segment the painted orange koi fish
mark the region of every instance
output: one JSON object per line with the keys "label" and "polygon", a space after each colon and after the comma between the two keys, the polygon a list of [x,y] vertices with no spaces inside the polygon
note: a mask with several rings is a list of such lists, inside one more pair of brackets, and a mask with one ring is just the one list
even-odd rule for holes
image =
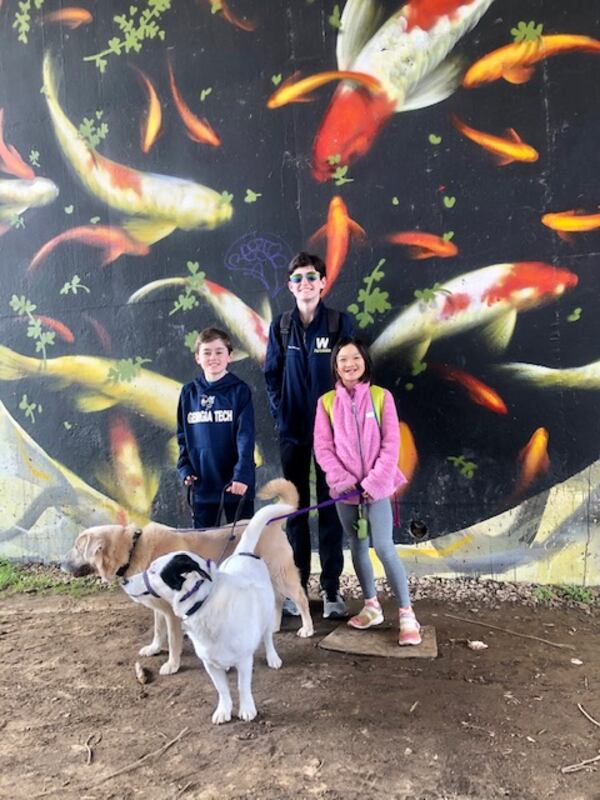
{"label": "painted orange koi fish", "polygon": [[289,103],[307,101],[306,95],[318,88],[331,82],[341,80],[351,81],[366,88],[373,94],[377,94],[383,90],[378,80],[371,75],[347,70],[338,70],[319,73],[302,79],[298,79],[298,71],[280,85],[276,91],[272,94],[267,102],[268,108],[274,109],[285,105]]}
{"label": "painted orange koi fish", "polygon": [[411,483],[417,468],[419,459],[413,434],[407,423],[401,420],[399,424],[400,438],[400,448],[398,466],[400,470],[406,478],[406,482],[400,486],[394,494],[394,499],[400,498],[406,491]]}
{"label": "painted orange koi fish", "polygon": [[548,57],[571,52],[587,52],[600,54],[600,41],[587,36],[564,34],[542,36],[537,40],[510,44],[493,51],[474,63],[467,71],[463,79],[463,87],[474,88],[501,78],[513,84],[522,84],[530,79],[534,71],[534,64]]}
{"label": "painted orange koi fish", "polygon": [[327,273],[327,282],[321,296],[325,296],[329,292],[340,273],[347,255],[351,236],[356,236],[362,239],[366,239],[366,234],[363,228],[349,216],[347,207],[340,196],[333,196],[329,206],[327,221],[310,239],[310,243],[315,243],[325,235],[327,240],[326,263]]}
{"label": "painted orange koi fish", "polygon": [[518,459],[521,464],[521,470],[515,490],[516,495],[522,494],[542,472],[547,472],[550,466],[550,462],[548,454],[548,447],[549,435],[547,430],[543,427],[539,427],[533,434],[523,449],[520,451]]}
{"label": "painted orange koi fish", "polygon": [[31,179],[35,178],[35,174],[31,166],[24,162],[22,158],[14,146],[5,144],[3,126],[4,120],[4,109],[0,107],[0,169],[1,171],[19,178],[27,179]]}
{"label": "painted orange koi fish", "polygon": [[433,105],[446,99],[457,89],[462,77],[462,65],[457,57],[450,55],[459,40],[475,27],[494,0],[411,0],[387,18],[382,3],[363,0],[348,0],[344,7],[337,43],[337,65],[339,70],[370,75],[380,83],[381,90],[375,94],[361,86],[345,81],[338,86],[316,135],[313,148],[313,175],[319,182],[329,179],[335,168],[331,161],[331,156],[340,155],[339,163],[346,165],[363,156],[369,151],[382,128],[394,113],[409,111]]}
{"label": "painted orange koi fish", "polygon": [[439,236],[429,233],[418,231],[406,231],[388,235],[385,240],[391,243],[399,245],[406,245],[409,251],[410,257],[416,260],[421,260],[436,257],[446,258],[455,256],[459,252],[457,246],[451,241]]}
{"label": "painted orange koi fish", "polygon": [[75,29],[82,25],[90,24],[93,20],[93,16],[88,10],[78,7],[66,7],[59,10],[47,13],[43,15],[42,20],[43,24],[49,24],[53,23],[62,24],[71,29]]}
{"label": "painted orange koi fish", "polygon": [[568,210],[562,212],[548,213],[544,215],[541,220],[542,224],[558,233],[562,238],[569,239],[569,234],[592,231],[600,227],[600,214],[585,214],[584,212],[573,210]]}
{"label": "painted orange koi fish", "polygon": [[496,391],[472,375],[464,371],[457,368],[444,365],[430,364],[429,368],[440,375],[447,380],[456,382],[465,388],[471,400],[475,403],[495,413],[502,414],[507,414],[508,410],[503,400]]}
{"label": "painted orange koi fish", "polygon": [[150,252],[150,248],[146,245],[135,240],[121,227],[91,225],[93,226],[81,226],[70,229],[58,235],[42,246],[34,256],[27,270],[31,272],[37,268],[59,244],[69,241],[79,241],[96,248],[102,249],[104,253],[101,266],[105,266],[113,262],[123,255],[145,256]]}
{"label": "painted orange koi fish", "polygon": [[142,152],[146,154],[150,151],[160,132],[162,121],[162,113],[160,101],[156,91],[152,83],[146,75],[138,68],[132,65],[139,76],[145,88],[148,98],[148,105],[142,122],[140,127],[141,145]]}
{"label": "painted orange koi fish", "polygon": [[[256,22],[241,18],[235,15],[231,10],[225,0],[220,0],[218,11],[220,11],[224,19],[226,19],[229,23],[238,28],[247,32],[253,32],[256,28]],[[212,6],[211,0],[210,1]]]}
{"label": "painted orange koi fish", "polygon": [[452,113],[451,118],[454,125],[462,134],[492,154],[495,158],[499,166],[504,166],[516,161],[523,162],[534,162],[538,160],[539,154],[536,149],[522,141],[516,131],[512,128],[506,129],[506,138],[498,136],[474,129],[466,124],[456,115]]}
{"label": "painted orange koi fish", "polygon": [[221,140],[206,119],[201,120],[192,112],[183,99],[176,85],[173,70],[169,61],[168,67],[170,86],[173,97],[179,114],[184,124],[187,133],[190,139],[197,142],[211,145],[215,147],[221,145]]}

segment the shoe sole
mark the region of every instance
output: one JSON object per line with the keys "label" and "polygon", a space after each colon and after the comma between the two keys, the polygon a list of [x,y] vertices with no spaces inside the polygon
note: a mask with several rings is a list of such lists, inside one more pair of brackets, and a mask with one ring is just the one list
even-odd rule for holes
{"label": "shoe sole", "polygon": [[383,617],[379,620],[373,621],[366,625],[358,625],[351,623],[353,622],[348,621],[348,626],[356,630],[366,630],[372,627],[380,626],[384,621]]}

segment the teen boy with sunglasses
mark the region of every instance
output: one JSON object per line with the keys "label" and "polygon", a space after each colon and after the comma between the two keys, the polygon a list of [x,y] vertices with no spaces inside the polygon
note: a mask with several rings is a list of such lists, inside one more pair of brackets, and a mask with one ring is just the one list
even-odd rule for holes
{"label": "teen boy with sunglasses", "polygon": [[[310,470],[313,457],[313,432],[318,397],[332,388],[330,361],[332,350],[337,340],[353,334],[353,323],[346,313],[327,308],[320,299],[327,282],[325,264],[318,256],[300,252],[292,260],[288,269],[288,287],[295,300],[295,308],[279,316],[271,323],[264,370],[270,407],[279,435],[282,468],[285,478],[293,482],[298,489],[300,508],[310,505]],[[346,616],[346,607],[339,590],[339,580],[343,566],[343,533],[334,505],[319,510],[319,527],[318,546],[321,565],[320,587],[324,605],[323,614],[325,618]],[[311,547],[308,514],[302,514],[287,522],[287,530],[303,585],[306,589],[310,573]],[[328,500],[330,496],[323,472],[315,461],[317,502]],[[294,614],[294,605],[287,601],[283,609]]]}

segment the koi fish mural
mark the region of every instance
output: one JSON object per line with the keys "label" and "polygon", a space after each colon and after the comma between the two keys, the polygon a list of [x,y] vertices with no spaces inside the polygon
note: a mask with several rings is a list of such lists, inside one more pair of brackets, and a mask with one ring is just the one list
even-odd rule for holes
{"label": "koi fish mural", "polygon": [[480,59],[467,70],[463,80],[463,86],[470,89],[502,78],[511,84],[521,84],[527,82],[532,76],[537,63],[552,56],[575,52],[600,53],[600,41],[587,36],[568,34],[559,34],[555,35],[542,36],[532,41],[519,42],[497,49]]}
{"label": "koi fish mural", "polygon": [[392,244],[406,246],[411,258],[417,260],[422,260],[436,257],[445,258],[449,258],[458,255],[458,248],[455,243],[448,239],[430,233],[418,231],[401,231],[401,232],[390,234],[385,237],[386,241]]}
{"label": "koi fish mural", "polygon": [[319,181],[330,179],[333,170],[330,158],[339,154],[342,164],[348,165],[369,151],[383,126],[394,113],[410,111],[434,105],[448,98],[461,83],[462,63],[450,55],[458,42],[475,27],[493,0],[412,0],[384,21],[381,4],[374,0],[348,0],[343,11],[337,46],[338,68],[373,76],[383,88],[378,94],[343,83],[336,91],[316,134],[313,151],[313,175]]}
{"label": "koi fish mural", "polygon": [[327,249],[325,257],[327,282],[321,296],[326,296],[339,276],[348,252],[350,238],[354,237],[365,242],[367,236],[363,228],[350,217],[345,203],[340,196],[334,196],[330,202],[326,224],[319,229],[310,239],[310,247],[316,245],[319,240],[325,237],[327,241]]}
{"label": "koi fish mural", "polygon": [[407,350],[411,357],[421,359],[435,340],[478,328],[483,339],[492,350],[501,351],[507,346],[512,336],[519,312],[538,307],[559,297],[578,283],[578,276],[568,270],[556,268],[540,262],[520,262],[509,264],[498,264],[456,277],[439,287],[428,302],[418,300],[399,314],[372,343],[370,351],[373,359],[379,359],[399,349]]}
{"label": "koi fish mural", "polygon": [[169,235],[177,228],[188,231],[196,229],[211,229],[228,221],[232,215],[232,206],[224,196],[205,186],[180,178],[141,172],[103,157],[82,138],[64,113],[58,101],[54,68],[51,54],[45,53],[43,67],[44,93],[53,127],[63,155],[86,190],[96,198],[124,216],[122,225],[130,236],[140,244],[151,245]]}
{"label": "koi fish mural", "polygon": [[547,0],[350,0],[253,4],[248,0],[188,3],[142,1],[132,5],[104,0],[102,13],[60,3],[2,4],[0,44],[5,71],[0,110],[0,223],[3,288],[0,331],[0,556],[52,559],[66,551],[81,528],[107,522],[190,524],[177,469],[176,410],[180,388],[198,372],[191,352],[199,331],[212,325],[226,329],[235,346],[231,371],[251,386],[256,418],[258,483],[280,475],[278,440],[268,408],[262,372],[271,322],[294,303],[287,287],[288,264],[300,247],[321,254],[327,263],[326,305],[348,313],[374,357],[374,379],[392,392],[401,418],[399,466],[408,479],[394,502],[396,545],[411,574],[478,575],[502,579],[585,584],[600,582],[599,350],[596,346],[598,289],[597,92],[600,76],[600,20],[592,2],[566,9]]}

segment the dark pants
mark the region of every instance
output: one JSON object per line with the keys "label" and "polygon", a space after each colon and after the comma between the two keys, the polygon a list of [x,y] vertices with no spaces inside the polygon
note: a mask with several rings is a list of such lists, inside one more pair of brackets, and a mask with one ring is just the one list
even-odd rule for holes
{"label": "dark pants", "polygon": [[[219,503],[203,503],[194,501],[193,510],[193,522],[194,528],[208,528],[217,527],[221,524],[223,516],[217,522],[217,517],[219,509]],[[224,511],[224,515],[226,522],[233,522],[238,505],[241,499],[241,496],[231,494],[225,498]],[[254,514],[254,500],[243,499],[242,506],[238,515],[238,519],[250,519]]]}
{"label": "dark pants", "polygon": [[[319,522],[318,547],[321,564],[321,572],[320,585],[333,600],[339,588],[339,580],[343,567],[343,531],[334,505],[318,510]],[[280,442],[281,461],[284,477],[294,483],[299,493],[299,508],[310,506],[310,468],[312,455],[312,444],[297,444],[284,440]],[[286,523],[287,534],[293,549],[295,562],[299,570],[302,585],[306,588],[310,574],[311,547],[308,513],[295,517]],[[323,472],[315,461],[317,503],[331,499]]]}

